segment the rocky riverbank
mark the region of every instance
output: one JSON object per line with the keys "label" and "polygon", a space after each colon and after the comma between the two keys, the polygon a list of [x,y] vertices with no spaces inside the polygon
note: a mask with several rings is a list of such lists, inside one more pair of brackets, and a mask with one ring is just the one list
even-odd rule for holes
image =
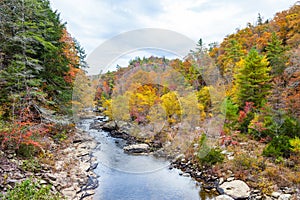
{"label": "rocky riverbank", "polygon": [[[274,192],[270,193],[267,195],[263,193],[261,188],[250,188],[246,182],[238,179],[233,171],[226,169],[226,171],[220,169],[222,175],[214,171],[212,167],[201,166],[198,162],[193,160],[193,158],[187,158],[185,155],[181,154],[171,161],[169,169],[178,168],[183,172],[178,175],[180,175],[193,178],[199,182],[207,193],[213,193],[218,200],[243,199],[249,199],[258,200],[262,199],[273,200],[277,199],[280,200],[292,200],[300,199],[300,193],[299,189],[291,187],[285,187],[279,188]],[[157,142],[150,142],[145,144],[144,140],[137,139],[130,134],[130,124],[126,122],[120,122],[116,123],[113,121],[104,121],[98,118],[90,128],[97,129],[102,129],[108,131],[112,137],[121,138],[127,140],[128,146],[124,148],[124,151],[131,153],[152,153],[158,156],[163,156],[167,158],[172,158],[161,147],[164,145]],[[225,150],[222,152],[227,159],[233,159],[233,153],[232,153]]]}
{"label": "rocky riverbank", "polygon": [[0,190],[4,193],[15,186],[18,183],[30,178],[35,181],[39,181],[41,185],[45,184],[52,185],[51,191],[55,193],[58,192],[67,199],[72,199],[76,200],[83,199],[93,199],[94,190],[98,185],[97,177],[92,170],[97,167],[97,163],[91,152],[96,146],[96,142],[87,133],[77,130],[71,134],[62,145],[55,142],[50,138],[47,138],[49,145],[49,150],[37,158],[25,159],[16,155],[16,151],[10,150],[0,151]]}
{"label": "rocky riverbank", "polygon": [[223,175],[225,176],[219,176],[210,168],[206,168],[203,166],[199,166],[199,164],[185,158],[183,154],[176,159],[173,160],[169,168],[176,168],[181,169],[182,173],[179,175],[186,176],[190,176],[202,184],[202,188],[209,193],[213,193],[218,196],[215,198],[218,200],[248,199],[255,200],[262,200],[260,199],[273,200],[277,199],[280,200],[292,200],[300,199],[299,193],[300,191],[299,189],[295,188],[284,187],[275,192],[273,192],[269,195],[263,194],[260,189],[250,188],[246,182],[236,179],[233,171],[227,170]]}

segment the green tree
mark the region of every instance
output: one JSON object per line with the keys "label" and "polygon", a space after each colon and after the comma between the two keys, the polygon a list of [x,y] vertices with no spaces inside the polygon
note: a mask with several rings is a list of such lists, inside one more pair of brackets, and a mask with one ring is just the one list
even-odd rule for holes
{"label": "green tree", "polygon": [[266,48],[267,52],[267,58],[269,62],[272,69],[271,72],[275,75],[280,75],[284,71],[286,62],[287,62],[287,57],[285,54],[286,49],[283,45],[282,42],[274,32],[273,31],[271,38],[271,42],[269,42]]}
{"label": "green tree", "polygon": [[72,85],[64,80],[64,77],[69,70],[69,61],[63,53],[65,43],[60,40],[63,34],[64,25],[61,22],[58,14],[52,11],[48,0],[4,0],[0,2],[0,42],[1,46],[0,51],[1,58],[0,79],[0,103],[6,105],[5,116],[15,115],[19,108],[17,107],[23,107],[24,103],[35,104],[39,103],[60,106],[65,105],[71,98]]}
{"label": "green tree", "polygon": [[245,51],[243,50],[242,46],[238,41],[234,39],[230,39],[228,43],[225,47],[224,50],[224,54],[219,57],[218,59],[218,63],[220,66],[221,74],[225,77],[230,85],[233,79],[233,75],[235,72],[237,64],[245,55]]}
{"label": "green tree", "polygon": [[246,58],[239,61],[240,68],[238,72],[235,76],[234,100],[240,107],[244,106],[246,102],[253,102],[257,106],[261,106],[264,101],[269,93],[270,87],[269,80],[270,82],[270,77],[269,73],[270,69],[268,68],[269,63],[265,57],[260,55],[255,49],[251,49]]}

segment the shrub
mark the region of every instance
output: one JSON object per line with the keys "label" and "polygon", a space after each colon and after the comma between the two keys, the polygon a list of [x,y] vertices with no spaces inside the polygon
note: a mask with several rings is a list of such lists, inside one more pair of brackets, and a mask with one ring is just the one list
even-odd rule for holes
{"label": "shrub", "polygon": [[200,157],[200,162],[205,165],[210,166],[211,166],[218,163],[222,163],[224,160],[224,155],[222,154],[220,149],[218,148],[215,148],[211,149],[205,157],[201,158]]}
{"label": "shrub", "polygon": [[263,139],[272,138],[278,136],[286,136],[292,138],[296,137],[299,134],[300,130],[300,124],[299,120],[296,119],[287,115],[281,113],[279,116],[280,111],[279,111],[275,113],[272,111],[267,111],[267,113],[256,113],[255,112],[254,117],[251,121],[248,126],[248,133],[252,135],[256,139]]}
{"label": "shrub", "polygon": [[291,138],[294,138],[300,135],[300,123],[298,119],[288,116],[284,116],[283,120],[284,120],[283,124],[280,126],[279,131],[280,134],[285,135]]}
{"label": "shrub", "polygon": [[38,160],[33,158],[26,160],[24,160],[21,166],[24,171],[36,172],[41,170],[41,166]]}
{"label": "shrub", "polygon": [[231,122],[236,122],[238,118],[238,105],[234,104],[230,98],[226,98],[222,103],[221,108],[221,113],[225,115],[227,120]]}
{"label": "shrub", "polygon": [[224,159],[224,156],[219,148],[215,148],[209,149],[211,148],[207,145],[207,141],[205,133],[204,135],[203,133],[199,141],[199,148],[197,156],[201,164],[209,166],[211,166],[217,163],[222,163]]}
{"label": "shrub", "polygon": [[35,111],[34,113],[29,106],[24,108],[19,111],[21,113],[19,119],[13,121],[2,123],[0,125],[0,137],[1,147],[5,149],[6,148],[12,148],[12,147],[16,150],[25,146],[29,146],[28,149],[24,149],[25,151],[30,150],[31,147],[41,150],[43,148],[39,142],[42,137],[49,132],[49,124],[42,124],[36,121],[37,117]]}
{"label": "shrub", "polygon": [[198,142],[199,147],[197,155],[198,158],[200,159],[206,156],[210,150],[210,148],[207,144],[207,139],[205,134],[202,134]]}
{"label": "shrub", "polygon": [[254,108],[255,108],[253,103],[251,102],[246,102],[245,106],[244,106],[243,110],[240,110],[239,115],[238,122],[239,120],[239,125],[238,130],[239,130],[243,133],[247,133],[248,131],[248,127],[251,121],[254,117]]}
{"label": "shrub", "polygon": [[274,190],[273,186],[274,184],[273,182],[268,180],[269,179],[263,178],[261,178],[258,182],[257,186],[259,187],[257,188],[260,188],[262,193],[264,194],[271,195]]}
{"label": "shrub", "polygon": [[235,156],[233,161],[235,169],[252,170],[256,170],[257,172],[262,171],[266,168],[266,165],[264,159],[260,158],[251,157],[249,154],[243,153]]}
{"label": "shrub", "polygon": [[36,155],[39,149],[38,149],[34,146],[30,144],[29,145],[25,144],[20,144],[19,148],[16,151],[17,155],[18,155],[25,158],[30,158],[35,155]]}
{"label": "shrub", "polygon": [[287,136],[281,135],[277,136],[275,136],[272,140],[265,148],[263,151],[263,155],[265,156],[278,158],[281,156],[286,158],[290,156],[291,150],[291,145],[289,141],[291,139]]}
{"label": "shrub", "polygon": [[290,142],[289,140],[291,147],[292,145],[291,150],[297,154],[300,154],[300,138],[296,137],[297,138],[291,139]]}
{"label": "shrub", "polygon": [[253,159],[255,158],[251,158],[248,154],[240,154],[236,156],[235,155],[233,162],[234,160],[234,163],[235,167],[239,167],[245,169],[245,170],[250,169],[251,169],[254,161]]}
{"label": "shrub", "polygon": [[31,179],[27,179],[16,185],[13,189],[9,190],[6,194],[0,194],[0,199],[15,200],[58,200],[63,198],[58,194],[55,194],[51,192],[51,185],[42,185],[38,182],[35,182]]}
{"label": "shrub", "polygon": [[27,145],[32,145],[36,147],[41,147],[39,143],[35,139],[40,135],[44,134],[44,129],[40,128],[35,128],[33,123],[29,122],[30,121],[22,122],[17,121],[10,125],[9,125],[4,129],[0,130],[0,137],[2,140],[2,148],[4,148],[8,146],[15,146],[18,150],[22,144]]}
{"label": "shrub", "polygon": [[273,131],[278,128],[276,122],[275,124],[273,118],[269,115],[265,115],[259,114],[255,113],[257,114],[254,114],[254,118],[251,121],[248,126],[248,133],[252,135],[256,139],[263,139],[273,137],[275,132]]}
{"label": "shrub", "polygon": [[61,132],[56,133],[53,137],[54,140],[59,143],[59,142],[63,142],[64,141],[68,138],[67,133],[67,131],[66,130],[62,130]]}

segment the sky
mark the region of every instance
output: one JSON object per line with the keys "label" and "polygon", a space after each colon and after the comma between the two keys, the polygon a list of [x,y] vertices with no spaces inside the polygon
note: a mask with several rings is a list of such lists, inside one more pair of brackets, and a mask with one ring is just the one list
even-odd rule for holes
{"label": "sky", "polygon": [[[67,22],[67,29],[70,34],[77,39],[85,50],[88,56],[100,45],[114,37],[129,31],[146,28],[167,29],[184,35],[197,43],[201,37],[205,44],[216,42],[220,43],[225,36],[235,32],[237,28],[244,28],[249,22],[255,25],[259,12],[264,20],[271,19],[277,12],[285,10],[292,6],[297,0],[84,0],[49,0],[53,9],[58,11],[63,22]],[[137,51],[136,54],[130,53],[130,55],[120,57],[121,66],[126,64],[125,61],[135,56],[149,56],[150,54],[144,51]]]}

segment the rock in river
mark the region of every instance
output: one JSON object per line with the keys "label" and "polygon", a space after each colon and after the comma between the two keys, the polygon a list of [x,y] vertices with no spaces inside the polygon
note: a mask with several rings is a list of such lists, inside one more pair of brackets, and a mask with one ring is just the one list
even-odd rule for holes
{"label": "rock in river", "polygon": [[110,121],[110,122],[105,123],[102,128],[103,130],[107,131],[111,131],[116,129],[116,123],[114,121]]}
{"label": "rock in river", "polygon": [[224,193],[234,198],[235,199],[244,199],[249,197],[250,193],[250,189],[246,183],[240,180],[233,180],[235,181],[227,182],[226,182],[219,186],[222,190],[223,188]]}
{"label": "rock in river", "polygon": [[144,153],[149,151],[149,145],[147,144],[141,143],[143,144],[135,144],[127,146],[124,147],[123,150],[130,153]]}

